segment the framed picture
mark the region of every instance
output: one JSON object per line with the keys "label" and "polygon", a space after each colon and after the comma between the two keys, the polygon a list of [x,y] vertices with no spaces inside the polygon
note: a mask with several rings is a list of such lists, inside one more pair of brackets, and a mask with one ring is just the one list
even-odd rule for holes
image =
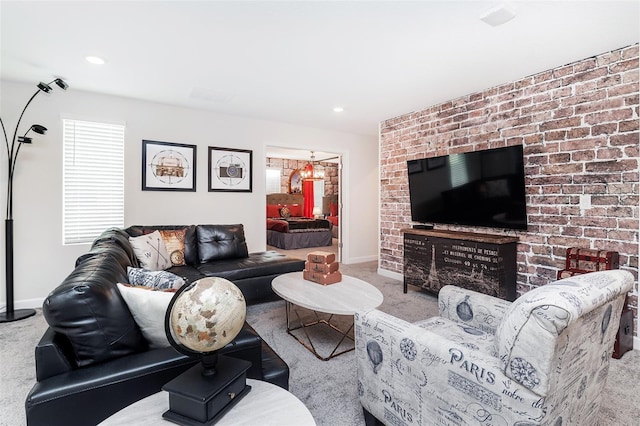
{"label": "framed picture", "polygon": [[297,169],[292,171],[289,177],[289,194],[302,194],[302,183],[301,170]]}
{"label": "framed picture", "polygon": [[146,140],[142,140],[142,191],[196,191],[196,146],[192,145]]}
{"label": "framed picture", "polygon": [[216,147],[208,147],[208,164],[209,166],[208,177],[209,192],[227,191],[230,192],[252,192],[252,150],[246,150]]}

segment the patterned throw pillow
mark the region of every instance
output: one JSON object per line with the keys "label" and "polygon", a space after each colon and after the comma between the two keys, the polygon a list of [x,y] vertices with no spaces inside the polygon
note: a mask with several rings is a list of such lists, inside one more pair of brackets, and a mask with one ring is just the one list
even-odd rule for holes
{"label": "patterned throw pillow", "polygon": [[283,218],[289,218],[291,214],[290,211],[290,209],[286,206],[285,206],[280,209],[280,216]]}
{"label": "patterned throw pillow", "polygon": [[159,231],[154,231],[154,232],[137,237],[130,237],[129,240],[141,266],[145,269],[156,271],[163,270],[171,267],[170,257],[163,240]]}
{"label": "patterned throw pillow", "polygon": [[180,266],[185,265],[185,257],[184,253],[185,249],[185,241],[186,229],[178,229],[174,230],[161,230],[159,231],[169,255],[172,266]]}
{"label": "patterned throw pillow", "polygon": [[176,289],[181,287],[185,283],[184,279],[172,273],[165,271],[150,271],[138,268],[127,267],[129,283],[136,286],[144,286],[155,290],[160,289]]}

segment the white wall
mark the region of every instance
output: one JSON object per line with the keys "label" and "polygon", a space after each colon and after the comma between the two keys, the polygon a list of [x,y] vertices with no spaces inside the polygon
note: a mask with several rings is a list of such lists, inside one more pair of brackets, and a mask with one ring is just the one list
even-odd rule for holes
{"label": "white wall", "polygon": [[[32,124],[41,124],[49,129],[46,136],[34,135],[34,144],[22,147],[14,179],[14,297],[16,308],[40,306],[44,297],[70,273],[78,256],[88,250],[89,245],[63,246],[61,241],[62,203],[62,118],[72,118],[125,124],[125,225],[154,224],[243,223],[250,251],[263,251],[266,245],[265,218],[265,146],[276,146],[327,151],[341,153],[344,159],[343,194],[345,202],[343,213],[343,263],[352,263],[377,259],[378,223],[378,159],[377,138],[220,114],[79,91],[71,88],[66,93],[57,88],[50,94],[39,94],[23,116],[20,135]],[[191,144],[197,145],[197,192],[169,192],[141,191],[141,139]],[[207,191],[207,146],[216,146],[253,150],[253,193],[223,193]],[[35,86],[2,81],[0,85],[0,115],[11,138],[19,114],[29,98],[36,90]],[[0,157],[0,191],[2,212],[6,206],[6,151],[2,146]],[[0,279],[0,305],[5,306],[5,258],[2,254],[0,261],[2,268]],[[2,226],[2,251],[4,255],[4,226]]]}

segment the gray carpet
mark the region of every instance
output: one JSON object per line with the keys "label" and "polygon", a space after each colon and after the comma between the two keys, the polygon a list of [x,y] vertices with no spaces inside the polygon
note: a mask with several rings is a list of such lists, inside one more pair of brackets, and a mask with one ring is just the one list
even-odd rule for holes
{"label": "gray carpet", "polygon": [[[319,426],[354,426],[364,425],[361,408],[358,402],[353,352],[347,353],[329,361],[320,361],[285,332],[285,302],[280,301],[248,307],[247,319],[268,343],[280,354],[291,368],[290,391],[307,405]],[[16,323],[0,324],[0,425],[24,425],[24,400],[35,379],[33,349],[46,327],[42,314],[38,312],[37,316]],[[593,424],[600,425],[637,426],[640,413],[640,351],[636,350],[626,354],[619,360],[612,360],[604,401],[599,417]],[[416,321],[437,314],[436,298],[414,288],[404,295],[400,282],[376,274],[376,261],[355,265],[341,265],[342,272],[368,281],[380,289],[386,298],[380,309],[409,321]],[[317,350],[325,356],[331,348],[321,345]],[[350,325],[350,318],[342,317],[341,322]]]}

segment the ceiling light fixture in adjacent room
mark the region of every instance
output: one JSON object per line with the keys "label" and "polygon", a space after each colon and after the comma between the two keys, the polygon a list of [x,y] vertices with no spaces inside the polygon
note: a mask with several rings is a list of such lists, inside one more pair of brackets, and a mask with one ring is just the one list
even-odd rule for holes
{"label": "ceiling light fixture in adjacent room", "polygon": [[494,27],[501,25],[513,19],[516,15],[515,11],[506,5],[503,4],[491,9],[482,15],[480,18],[482,21]]}
{"label": "ceiling light fixture in adjacent room", "polygon": [[95,65],[101,65],[105,64],[106,61],[103,59],[99,57],[95,56],[88,56],[85,58],[87,62],[88,62]]}
{"label": "ceiling light fixture in adjacent room", "polygon": [[333,108],[333,111],[337,113],[343,112],[344,110],[344,108],[339,106],[337,106]]}
{"label": "ceiling light fixture in adjacent room", "polygon": [[315,162],[315,158],[314,151],[311,151],[310,161],[303,169],[300,174],[303,180],[323,180],[325,175],[324,167],[320,164]]}

